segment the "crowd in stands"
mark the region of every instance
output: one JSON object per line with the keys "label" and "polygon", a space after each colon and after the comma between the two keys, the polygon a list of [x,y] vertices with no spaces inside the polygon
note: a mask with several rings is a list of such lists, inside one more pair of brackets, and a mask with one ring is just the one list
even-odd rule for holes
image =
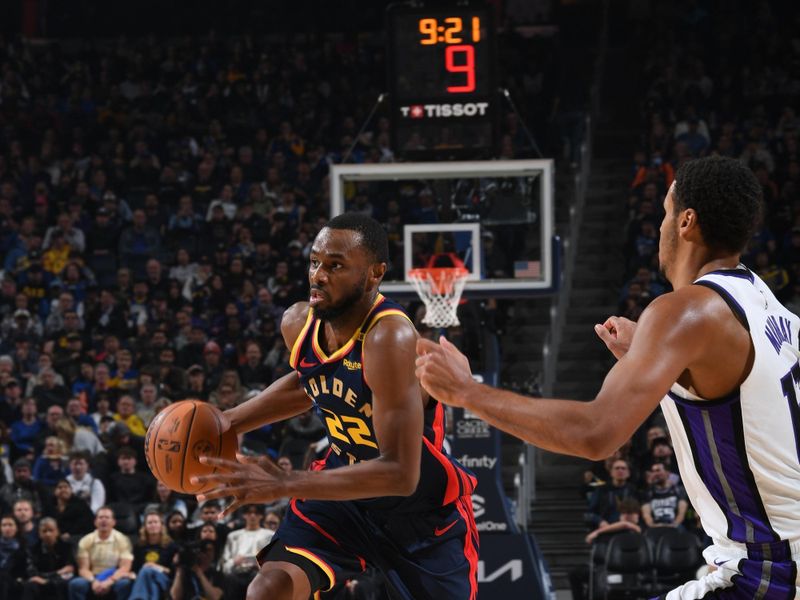
{"label": "crowd in stands", "polygon": [[[290,369],[279,325],[284,309],[307,296],[306,270],[310,244],[329,216],[328,165],[345,160],[361,163],[393,160],[387,119],[379,113],[360,136],[358,129],[385,83],[383,56],[349,38],[314,36],[294,41],[238,36],[223,39],[213,33],[195,38],[29,41],[0,37],[0,511],[0,598],[19,592],[26,598],[103,596],[111,592],[118,598],[240,598],[255,569],[253,554],[269,540],[287,507],[286,498],[268,506],[247,506],[225,524],[215,521],[221,507],[171,492],[149,474],[143,452],[143,436],[156,413],[174,401],[196,397],[226,410],[251,397]],[[250,432],[239,441],[243,452],[270,454],[283,469],[303,468],[325,449],[324,426],[312,412]],[[508,157],[532,152],[517,117],[504,119],[503,153]],[[525,100],[545,90],[520,75],[502,75],[521,107],[543,105]],[[528,41],[516,38],[505,45],[518,60],[545,56]],[[369,576],[344,588],[342,597],[366,597],[380,585]],[[403,216],[420,210],[419,199],[404,200]]]}
{"label": "crowd in stands", "polygon": [[[701,156],[718,155],[739,159],[751,168],[762,185],[764,195],[763,218],[743,257],[743,263],[765,280],[778,298],[798,312],[800,300],[800,116],[797,112],[800,78],[795,67],[800,54],[790,26],[798,17],[796,8],[763,1],[736,8],[737,4],[719,5],[713,13],[698,4],[693,11],[666,14],[647,22],[648,40],[644,53],[642,104],[643,127],[640,147],[635,154],[627,206],[630,214],[626,238],[627,279],[620,297],[620,312],[635,320],[650,301],[669,287],[657,271],[658,228],[663,214],[662,200],[682,163]],[[653,26],[663,35],[652,36]]]}

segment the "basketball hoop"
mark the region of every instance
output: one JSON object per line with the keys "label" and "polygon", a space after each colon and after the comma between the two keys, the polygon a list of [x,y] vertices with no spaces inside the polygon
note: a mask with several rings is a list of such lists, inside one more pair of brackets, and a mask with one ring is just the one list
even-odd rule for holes
{"label": "basketball hoop", "polygon": [[462,295],[469,271],[465,267],[456,266],[454,267],[428,267],[412,269],[408,272],[408,276],[426,307],[426,313],[422,321],[425,325],[435,328],[444,328],[460,325],[456,312]]}

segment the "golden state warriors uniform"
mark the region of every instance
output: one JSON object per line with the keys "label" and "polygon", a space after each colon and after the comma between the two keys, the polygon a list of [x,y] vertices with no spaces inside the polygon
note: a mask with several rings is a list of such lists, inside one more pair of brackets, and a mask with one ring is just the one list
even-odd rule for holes
{"label": "golden state warriors uniform", "polygon": [[[327,590],[362,573],[368,563],[381,570],[397,597],[412,599],[475,599],[477,592],[478,536],[472,512],[471,494],[476,484],[475,477],[443,450],[444,430],[444,411],[442,405],[431,398],[425,412],[419,483],[415,492],[407,497],[387,497],[350,501],[321,501],[293,499],[275,538],[290,553],[303,557],[318,567],[317,578],[300,562],[312,581],[312,588]],[[383,318],[393,316],[408,319],[401,306],[379,294],[367,317],[346,344],[328,356],[319,342],[321,323],[310,308],[306,322],[292,350],[290,359],[327,430],[330,448],[326,458],[311,467],[316,470],[332,469],[379,457],[380,453],[372,422],[373,397],[364,373],[364,341],[368,332]],[[286,560],[287,554],[277,556],[270,553],[271,545],[262,554],[274,560]]]}

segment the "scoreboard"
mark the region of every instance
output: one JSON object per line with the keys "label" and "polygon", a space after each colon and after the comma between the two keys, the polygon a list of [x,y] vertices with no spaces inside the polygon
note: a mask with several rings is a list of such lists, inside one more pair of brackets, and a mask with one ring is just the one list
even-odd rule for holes
{"label": "scoreboard", "polygon": [[446,158],[489,158],[494,154],[496,109],[497,99],[494,62],[494,32],[490,10],[485,6],[460,5],[449,9],[439,7],[431,8],[418,4],[394,4],[387,9],[388,62],[388,85],[395,154],[403,158],[414,159]]}

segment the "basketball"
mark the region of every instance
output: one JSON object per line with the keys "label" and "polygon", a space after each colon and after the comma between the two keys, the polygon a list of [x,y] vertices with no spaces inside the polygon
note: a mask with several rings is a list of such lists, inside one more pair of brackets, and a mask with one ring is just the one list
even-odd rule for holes
{"label": "basketball", "polygon": [[191,494],[196,494],[212,489],[212,484],[190,484],[190,477],[213,474],[217,468],[198,461],[201,456],[215,457],[233,460],[238,446],[235,432],[231,429],[223,431],[223,418],[220,410],[206,402],[195,400],[186,400],[172,404],[158,414],[149,427],[145,439],[145,449],[148,466],[155,477],[173,491]]}

